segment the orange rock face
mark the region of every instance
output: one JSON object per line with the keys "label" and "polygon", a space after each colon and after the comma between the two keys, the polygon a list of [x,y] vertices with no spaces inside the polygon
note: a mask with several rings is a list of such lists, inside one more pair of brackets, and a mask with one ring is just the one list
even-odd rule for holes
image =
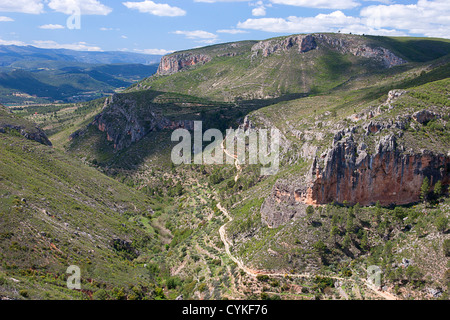
{"label": "orange rock face", "polygon": [[159,75],[165,75],[172,74],[178,72],[187,67],[196,65],[200,63],[206,63],[212,60],[209,56],[202,54],[182,53],[184,54],[179,54],[162,57],[157,73]]}
{"label": "orange rock face", "polygon": [[437,155],[430,152],[413,155],[404,155],[395,150],[384,150],[374,155],[367,155],[356,162],[344,149],[345,145],[338,145],[328,156],[328,160],[324,168],[319,170],[319,174],[315,174],[303,200],[306,204],[324,204],[334,202],[342,203],[345,201],[351,204],[371,205],[378,201],[383,205],[395,204],[400,205],[416,202],[420,200],[420,189],[424,178],[428,177],[432,186],[440,179],[444,185],[450,183],[450,157],[443,155]]}

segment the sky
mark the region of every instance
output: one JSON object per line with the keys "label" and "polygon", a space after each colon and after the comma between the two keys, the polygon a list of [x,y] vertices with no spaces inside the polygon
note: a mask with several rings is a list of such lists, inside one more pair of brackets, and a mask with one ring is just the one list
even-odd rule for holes
{"label": "sky", "polygon": [[63,48],[88,51],[126,51],[153,54],[165,54],[176,51],[220,43],[244,40],[260,40],[283,35],[318,32],[333,32],[396,36],[410,36],[450,38],[450,0],[233,0],[48,0],[0,0],[0,45],[31,45],[43,48]]}

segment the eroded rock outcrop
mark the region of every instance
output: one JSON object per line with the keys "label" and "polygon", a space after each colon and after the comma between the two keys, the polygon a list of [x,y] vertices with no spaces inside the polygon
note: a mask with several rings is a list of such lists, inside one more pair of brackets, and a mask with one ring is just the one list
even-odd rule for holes
{"label": "eroded rock outcrop", "polygon": [[[193,130],[194,122],[190,120],[181,120],[173,121],[162,115],[148,101],[145,106],[139,105],[137,101],[131,96],[123,95],[125,96],[116,95],[105,100],[105,105],[102,112],[96,116],[91,125],[97,127],[101,132],[105,132],[107,140],[113,143],[115,150],[121,150],[140,140],[153,131],[163,130],[167,129],[174,130],[178,128],[185,128],[189,130]],[[74,133],[70,138],[71,140],[83,134],[83,130]]]}
{"label": "eroded rock outcrop", "polygon": [[267,57],[277,52],[281,52],[289,50],[294,47],[300,53],[304,53],[316,49],[317,45],[314,36],[310,35],[298,35],[294,36],[288,37],[282,40],[275,39],[263,41],[259,42],[252,47],[253,57],[258,55],[260,51],[263,57]]}
{"label": "eroded rock outcrop", "polygon": [[9,132],[14,131],[21,135],[27,139],[35,141],[48,146],[52,146],[52,144],[42,129],[30,122],[20,119],[15,118],[14,116],[7,108],[0,104],[0,133],[5,133]]}
{"label": "eroded rock outcrop", "polygon": [[316,160],[311,169],[311,180],[303,194],[302,200],[307,204],[325,204],[335,201],[339,203],[347,202],[351,204],[372,205],[378,201],[383,205],[395,204],[400,205],[416,202],[420,200],[420,190],[424,177],[428,177],[433,186],[439,179],[445,184],[450,183],[450,158],[446,155],[433,153],[428,151],[418,154],[407,154],[398,149],[395,136],[390,135],[381,139],[376,148],[376,153],[370,154],[353,141],[352,137],[345,137],[334,145],[325,158],[323,168]]}
{"label": "eroded rock outcrop", "polygon": [[[373,205],[378,202],[383,206],[411,204],[420,201],[420,190],[425,177],[429,178],[431,189],[439,180],[445,185],[450,185],[450,152],[446,153],[406,147],[402,138],[409,123],[415,122],[424,123],[433,119],[443,118],[440,113],[428,110],[423,110],[410,114],[404,114],[393,119],[369,119],[364,123],[335,132],[331,147],[326,152],[314,150],[315,155],[304,154],[302,158],[311,160],[309,172],[290,179],[281,179],[276,182],[271,193],[264,202],[260,210],[263,223],[271,227],[276,227],[306,215],[307,206],[323,205],[335,202],[353,205],[357,203],[364,206]],[[388,100],[392,101],[401,91],[392,91]],[[306,139],[303,146],[311,147]]]}
{"label": "eroded rock outcrop", "polygon": [[175,54],[162,57],[157,73],[159,75],[169,75],[180,71],[188,67],[197,65],[198,64],[203,64],[211,61],[211,57],[207,55],[203,54],[185,53],[181,53],[179,54]]}
{"label": "eroded rock outcrop", "polygon": [[338,37],[325,34],[318,34],[317,39],[322,42],[327,44],[342,53],[350,53],[356,56],[374,59],[381,62],[384,66],[388,68],[406,63],[407,61],[397,56],[392,52],[386,48],[374,46],[370,46],[364,43],[361,43],[361,38],[350,38],[346,39]]}

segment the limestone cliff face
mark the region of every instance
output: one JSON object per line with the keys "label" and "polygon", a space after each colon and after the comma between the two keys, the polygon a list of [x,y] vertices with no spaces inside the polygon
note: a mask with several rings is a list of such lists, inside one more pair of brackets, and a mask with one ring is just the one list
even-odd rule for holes
{"label": "limestone cliff face", "polygon": [[314,36],[310,35],[298,35],[289,37],[283,40],[268,40],[259,42],[252,47],[253,58],[254,57],[261,53],[263,57],[267,57],[277,52],[284,52],[291,49],[291,48],[295,48],[299,53],[304,53],[316,49],[317,45]]}
{"label": "limestone cliff face", "polygon": [[389,68],[394,66],[403,64],[408,62],[407,61],[397,56],[389,50],[383,47],[369,46],[366,44],[361,42],[361,38],[350,38],[346,39],[328,35],[326,34],[318,34],[317,37],[318,41],[328,45],[342,53],[350,53],[356,56],[374,59],[383,63],[385,67]]}
{"label": "limestone cliff face", "polygon": [[366,45],[359,37],[340,38],[339,36],[323,34],[315,34],[313,35],[301,35],[291,36],[284,39],[272,39],[259,42],[252,47],[252,58],[261,53],[263,57],[267,57],[273,54],[287,51],[294,48],[300,53],[305,53],[317,49],[322,46],[328,46],[342,53],[350,53],[356,56],[368,58],[376,60],[380,62],[388,68],[408,62],[397,56],[386,48]]}
{"label": "limestone cliff face", "polygon": [[420,200],[420,190],[424,177],[428,177],[433,186],[439,179],[445,184],[450,183],[450,157],[442,154],[435,154],[426,150],[420,154],[405,154],[397,146],[395,136],[387,136],[379,142],[376,154],[369,154],[353,141],[351,136],[335,143],[326,156],[323,167],[319,166],[316,160],[311,169],[311,180],[305,192],[300,190],[296,192],[297,199],[307,204],[325,204],[335,201],[339,203],[346,201],[351,204],[372,205],[378,201],[383,205],[395,204],[400,205],[416,202]]}
{"label": "limestone cliff face", "polygon": [[271,227],[277,227],[304,215],[308,205],[322,205],[334,202],[354,204],[358,203],[363,206],[372,205],[379,201],[381,205],[387,206],[392,204],[401,205],[420,201],[420,189],[425,177],[429,178],[431,186],[440,180],[445,185],[450,184],[450,155],[436,154],[428,151],[418,154],[407,154],[397,144],[395,136],[389,135],[383,138],[376,147],[376,152],[372,154],[367,153],[364,144],[359,144],[354,141],[351,134],[343,137],[338,136],[333,146],[322,161],[316,158],[313,162],[308,176],[300,178],[296,181],[279,180],[273,187],[271,195],[266,199],[261,208],[262,222]]}
{"label": "limestone cliff face", "polygon": [[[395,108],[396,100],[404,94],[406,90],[393,90],[389,92],[387,101],[379,106],[372,106],[358,114],[350,116],[346,120],[356,118],[365,120],[354,126],[349,126],[335,131],[330,147],[324,152],[312,147],[309,143],[306,130],[297,134],[305,141],[302,150],[302,157],[312,162],[308,173],[277,181],[261,207],[262,221],[270,227],[277,227],[304,215],[308,205],[325,205],[333,202],[353,205],[357,203],[364,206],[373,205],[379,201],[382,206],[411,204],[420,201],[420,190],[425,176],[430,180],[431,190],[439,180],[445,185],[450,185],[450,153],[439,146],[429,146],[433,151],[413,147],[414,142],[405,137],[409,127],[420,127],[430,121],[444,119],[445,111],[432,107],[414,112],[399,114],[394,117],[384,117],[384,113],[388,113]],[[317,139],[318,130],[313,136]]]}
{"label": "limestone cliff face", "polygon": [[[114,150],[121,150],[140,140],[153,131],[168,129],[173,130],[179,128],[185,128],[189,130],[193,130],[193,121],[187,120],[172,121],[161,115],[152,106],[149,102],[145,107],[139,106],[137,102],[132,97],[116,95],[106,99],[103,111],[97,116],[91,125],[95,126],[102,132],[106,133],[107,140],[114,143]],[[71,139],[83,134],[82,130],[71,135]]]}
{"label": "limestone cliff face", "polygon": [[179,53],[181,54],[177,54],[166,56],[164,56],[161,60],[157,73],[159,75],[167,75],[175,73],[180,71],[190,66],[193,66],[199,64],[203,64],[211,61],[211,57],[207,55],[203,54],[183,53]]}
{"label": "limestone cliff face", "polygon": [[48,146],[52,146],[52,144],[44,132],[44,131],[34,124],[24,120],[15,118],[14,116],[7,108],[0,104],[0,133],[5,133],[11,130],[15,131],[27,139],[35,141]]}
{"label": "limestone cliff face", "polygon": [[6,133],[7,130],[12,130],[16,131],[26,138],[26,139],[35,141],[48,146],[52,146],[51,142],[46,135],[39,127],[35,127],[34,129],[30,130],[24,128],[19,125],[5,124],[1,125],[0,123],[0,133]]}

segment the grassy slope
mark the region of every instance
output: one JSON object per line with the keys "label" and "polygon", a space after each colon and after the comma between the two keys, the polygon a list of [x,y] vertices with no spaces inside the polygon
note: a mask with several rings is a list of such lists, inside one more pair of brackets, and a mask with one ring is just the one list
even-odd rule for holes
{"label": "grassy slope", "polygon": [[[364,276],[364,266],[372,264],[382,266],[385,283],[399,293],[407,294],[412,292],[415,297],[426,297],[425,287],[442,288],[445,292],[446,284],[445,271],[448,267],[442,243],[449,237],[436,229],[438,219],[449,218],[450,213],[448,200],[432,208],[421,205],[396,209],[405,217],[409,217],[406,222],[397,220],[395,209],[364,208],[355,216],[355,226],[350,233],[351,242],[348,247],[343,246],[347,217],[351,209],[334,206],[318,208],[312,216],[302,218],[290,224],[274,229],[269,229],[261,223],[259,210],[263,199],[268,196],[274,182],[280,179],[294,181],[308,170],[309,165],[296,169],[288,162],[290,154],[283,154],[282,168],[278,175],[265,180],[237,196],[241,201],[228,203],[235,218],[228,228],[229,237],[235,239],[235,253],[257,269],[292,271],[297,273],[309,271],[343,275],[348,268]],[[317,125],[321,124],[320,132],[326,133],[322,139],[314,139],[309,143],[321,147],[322,152],[329,148],[333,134],[326,135],[341,122],[343,128],[359,123],[346,122],[346,118],[371,106],[376,106],[387,100],[385,95],[375,100],[369,92],[375,88],[365,88],[357,91],[338,91],[331,95],[310,97],[269,106],[254,112],[250,116],[256,125],[271,124],[279,128],[291,143],[290,152],[298,153],[299,138],[293,133],[293,129],[305,132],[311,131],[318,132]],[[450,77],[415,87],[407,87],[407,93],[395,101],[393,109],[374,118],[370,121],[394,119],[399,115],[411,114],[417,111],[430,108],[444,115],[443,119],[432,121],[426,125],[413,125],[405,131],[399,143],[416,152],[426,149],[447,155],[450,145],[450,136],[448,132],[448,94]],[[322,257],[312,245],[320,240],[326,244],[327,251]],[[399,267],[403,258],[414,261],[414,265],[409,269]],[[365,230],[369,239],[369,247],[361,248],[361,240],[364,233],[359,230]],[[340,230],[335,240],[330,234],[331,228],[337,225]],[[407,82],[403,80],[397,83],[390,83],[388,87],[392,89]],[[383,238],[386,234],[390,234],[390,242]],[[386,88],[386,83],[380,82],[381,88]],[[419,75],[416,83],[422,82]],[[333,117],[332,110],[338,111]],[[411,78],[407,83],[415,83]],[[391,247],[401,248],[392,251]]]}
{"label": "grassy slope", "polygon": [[[70,265],[77,265],[81,268],[83,282],[90,291],[96,291],[102,288],[125,287],[131,282],[137,285],[146,279],[147,269],[137,266],[133,260],[137,255],[131,252],[114,250],[112,240],[118,238],[132,242],[133,247],[141,253],[141,258],[151,254],[151,250],[158,250],[159,240],[152,228],[144,230],[128,220],[133,216],[140,216],[145,220],[150,209],[147,199],[144,195],[121,184],[53,149],[22,138],[0,133],[0,242],[1,246],[0,261],[1,294],[16,298],[20,289],[28,290],[28,296],[32,298],[82,298],[83,295],[65,288],[65,270]],[[94,279],[94,285],[87,284],[87,279]],[[10,277],[21,281],[15,283]]]}
{"label": "grassy slope", "polygon": [[[250,99],[268,97],[274,97],[296,93],[323,93],[340,86],[355,82],[368,74],[382,76],[389,72],[380,67],[373,61],[348,54],[339,53],[327,45],[319,45],[318,49],[302,54],[290,50],[286,53],[276,53],[265,58],[260,55],[256,57],[252,56],[251,48],[256,42],[245,41],[232,44],[224,44],[186,51],[185,52],[208,54],[213,58],[211,62],[188,69],[170,76],[155,76],[144,80],[141,84],[148,85],[157,90],[177,92],[229,101],[238,98]],[[330,37],[340,38],[357,43],[386,47],[410,62],[405,69],[413,68],[418,64],[434,60],[450,53],[450,43],[444,39],[396,38],[329,34]],[[391,73],[398,72],[406,67],[396,67]],[[224,52],[232,52],[236,56],[224,56]],[[132,85],[131,90],[138,88]]]}

